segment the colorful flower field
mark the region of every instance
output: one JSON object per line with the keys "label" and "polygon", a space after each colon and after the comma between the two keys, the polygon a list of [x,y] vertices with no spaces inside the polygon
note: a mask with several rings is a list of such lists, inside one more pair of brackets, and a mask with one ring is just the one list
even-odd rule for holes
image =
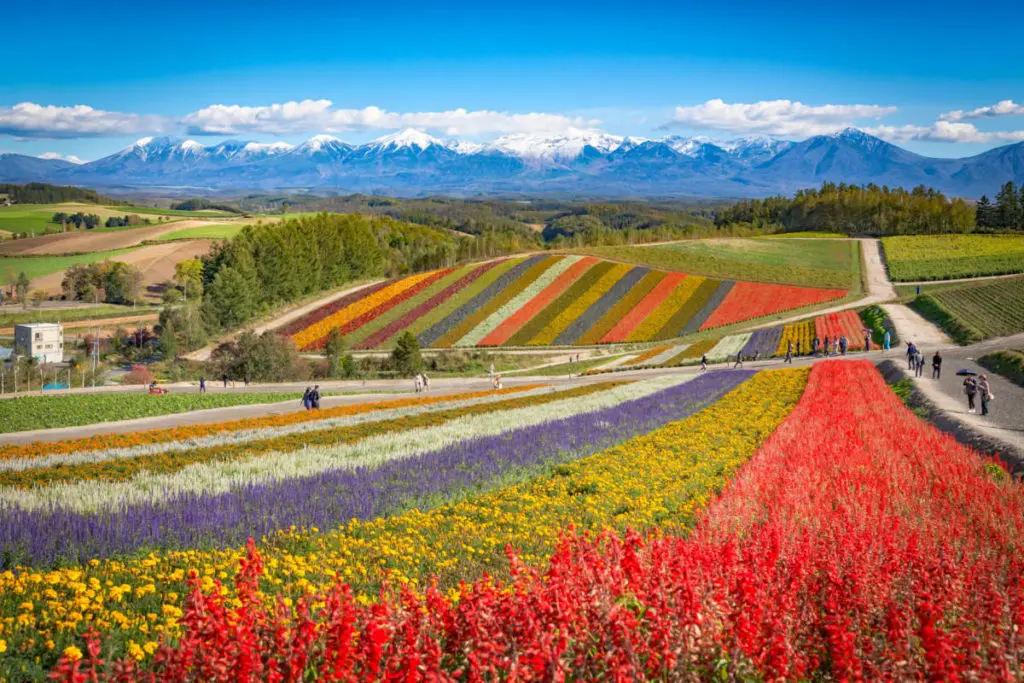
{"label": "colorful flower field", "polygon": [[[1024,617],[1024,496],[1005,470],[925,423],[902,405],[870,362],[820,362],[811,369],[710,372],[686,382],[668,378],[629,383],[599,383],[561,390],[537,386],[494,396],[457,395],[435,403],[377,407],[359,415],[377,424],[436,416],[435,424],[333,446],[334,463],[313,477],[271,476],[222,493],[208,491],[189,498],[198,512],[177,525],[219,521],[194,535],[156,535],[137,545],[105,545],[98,539],[130,535],[116,520],[125,505],[90,512],[92,525],[68,533],[55,556],[6,532],[0,587],[0,675],[17,682],[51,676],[58,680],[279,681],[328,680],[709,680],[1016,680],[1021,672]],[[1,512],[6,530],[23,501],[12,502],[5,484]],[[137,528],[152,520],[152,508],[131,517]],[[237,489],[250,496],[250,507],[230,502]],[[290,457],[284,452],[252,456],[255,461]],[[20,532],[24,538],[55,528],[44,526]],[[452,427],[450,438],[425,436]]]}
{"label": "colorful flower field", "polygon": [[278,329],[280,333],[291,337],[302,351],[322,349],[331,330],[338,330],[356,350],[388,347],[404,330],[415,334],[424,348],[573,345],[661,340],[754,319],[789,310],[822,304],[846,296],[847,291],[712,279],[571,255],[534,255],[423,273],[373,285],[349,294]]}
{"label": "colorful flower field", "polygon": [[[848,310],[835,313],[826,314],[795,323],[705,340],[673,347],[656,347],[625,359],[613,365],[601,366],[587,370],[587,375],[646,368],[665,368],[697,364],[706,356],[709,363],[734,362],[739,355],[746,360],[784,357],[789,349],[789,342],[793,343],[793,356],[812,355],[813,341],[816,336],[823,345],[827,335],[830,341],[844,335],[848,338],[848,352],[861,352],[865,350],[865,338],[870,332],[856,311]],[[876,342],[870,340],[871,350],[879,348]],[[666,353],[669,348],[673,353]]]}

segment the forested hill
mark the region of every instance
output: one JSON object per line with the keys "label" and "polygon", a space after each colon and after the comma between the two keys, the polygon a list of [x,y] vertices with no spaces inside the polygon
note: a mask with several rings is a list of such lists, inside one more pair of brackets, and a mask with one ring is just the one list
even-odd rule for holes
{"label": "forested hill", "polygon": [[122,205],[124,202],[101,195],[94,190],[68,186],[60,186],[43,183],[28,183],[23,185],[11,184],[0,184],[0,195],[6,195],[12,203],[21,204],[44,204],[72,202],[105,205]]}
{"label": "forested hill", "polygon": [[721,227],[740,224],[765,232],[824,231],[851,234],[867,233],[881,235],[948,233],[963,233],[975,230],[975,212],[972,206],[960,199],[950,199],[937,190],[920,186],[910,191],[873,185],[864,186],[824,183],[820,189],[799,190],[794,196],[779,196],[758,200],[743,200],[718,213],[715,223]]}

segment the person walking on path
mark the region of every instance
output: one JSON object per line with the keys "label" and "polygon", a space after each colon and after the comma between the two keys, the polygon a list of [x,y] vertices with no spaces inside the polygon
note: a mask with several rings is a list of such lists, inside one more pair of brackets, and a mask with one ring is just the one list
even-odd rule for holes
{"label": "person walking on path", "polygon": [[706,354],[704,354],[701,359],[700,366],[702,374],[707,372],[707,358]]}
{"label": "person walking on path", "polygon": [[817,357],[818,355],[820,344],[820,339],[815,335],[812,342],[812,352],[813,356]]}
{"label": "person walking on path", "polygon": [[843,336],[841,336],[839,341],[840,353],[845,356],[847,352],[849,343],[847,338],[844,334]]}
{"label": "person walking on path", "polygon": [[793,342],[789,340],[787,347],[786,355],[783,363],[788,363],[792,364],[793,354]]}
{"label": "person walking on path", "polygon": [[922,352],[918,350],[915,357],[915,364],[916,376],[919,377],[923,376],[924,356]]}
{"label": "person walking on path", "polygon": [[941,372],[942,358],[939,351],[936,352],[932,359],[932,379],[941,379]]}
{"label": "person walking on path", "polygon": [[302,400],[302,404],[305,410],[309,411],[311,407],[310,397],[311,393],[311,388],[307,387],[303,395]]}
{"label": "person walking on path", "polygon": [[737,353],[737,354],[735,363],[733,367],[734,369],[738,367],[738,368],[742,368],[743,366],[743,361],[742,356],[740,352]]}
{"label": "person walking on path", "polygon": [[312,409],[319,410],[320,406],[320,399],[321,397],[319,389],[319,385],[315,385],[310,395],[310,401]]}
{"label": "person walking on path", "polygon": [[429,390],[429,380],[426,374],[425,373],[421,373],[422,382],[423,386],[423,390],[425,391]]}
{"label": "person walking on path", "polygon": [[422,380],[420,374],[416,374],[414,377],[414,385],[415,393],[420,393],[422,390]]}
{"label": "person walking on path", "polygon": [[969,412],[971,414],[975,414],[975,399],[978,389],[977,379],[973,376],[968,376],[963,382],[965,394],[967,395]]}
{"label": "person walking on path", "polygon": [[250,383],[250,376],[251,375],[247,374],[244,377],[244,386],[248,387]]}
{"label": "person walking on path", "polygon": [[830,338],[827,336],[825,336],[823,345],[824,351],[824,357],[829,357],[830,351]]}
{"label": "person walking on path", "polygon": [[886,330],[883,339],[883,347],[884,351],[889,351],[891,347],[891,335],[889,330]]}
{"label": "person walking on path", "polygon": [[223,384],[224,388],[228,388],[228,376],[226,373],[222,375]]}
{"label": "person walking on path", "polygon": [[202,395],[206,393],[206,388],[205,377],[200,377],[199,384],[199,391]]}
{"label": "person walking on path", "polygon": [[864,348],[865,352],[871,351],[871,334],[870,330],[865,330],[864,337]]}
{"label": "person walking on path", "polygon": [[906,351],[908,363],[908,369],[913,370],[916,357],[917,349],[913,342],[908,342],[908,346]]}
{"label": "person walking on path", "polygon": [[983,374],[979,377],[977,386],[981,404],[981,416],[987,416],[989,412],[988,408],[988,404],[994,397],[991,393],[989,382],[987,375]]}
{"label": "person walking on path", "polygon": [[796,343],[796,354],[797,356],[801,355],[801,340],[798,339]]}

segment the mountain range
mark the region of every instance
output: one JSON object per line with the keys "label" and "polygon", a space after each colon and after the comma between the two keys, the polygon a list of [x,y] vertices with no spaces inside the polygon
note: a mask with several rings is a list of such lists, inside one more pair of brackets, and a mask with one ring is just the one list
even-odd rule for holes
{"label": "mountain range", "polygon": [[314,189],[413,196],[431,194],[567,194],[585,196],[762,196],[790,192],[826,181],[910,187],[923,184],[957,196],[993,195],[1005,181],[1024,182],[1024,141],[963,159],[932,158],[918,155],[852,127],[843,131],[795,142],[757,136],[722,142],[703,137],[623,138],[598,131],[578,130],[556,135],[508,135],[486,144],[463,140],[440,139],[414,129],[403,130],[357,146],[328,135],[317,135],[299,145],[228,140],[211,146],[163,137],[142,139],[115,154],[84,164],[12,154],[0,155],[0,182],[40,181],[107,189],[126,188],[221,193],[254,190]]}

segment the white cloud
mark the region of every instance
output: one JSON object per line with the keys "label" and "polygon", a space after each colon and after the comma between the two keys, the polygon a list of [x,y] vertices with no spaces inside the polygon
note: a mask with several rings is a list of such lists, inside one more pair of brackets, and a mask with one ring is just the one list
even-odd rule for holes
{"label": "white cloud", "polygon": [[699,105],[676,108],[671,119],[660,127],[664,129],[684,127],[721,130],[737,133],[754,133],[801,138],[835,132],[854,125],[857,120],[881,118],[896,111],[896,107],[862,104],[834,105],[830,104],[814,106],[784,99],[749,103],[727,103],[720,99],[713,99]]}
{"label": "white cloud", "polygon": [[940,120],[929,126],[906,125],[902,126],[882,126],[864,129],[869,133],[893,142],[921,141],[955,143],[1008,143],[1024,141],[1024,131],[980,131],[973,124]]}
{"label": "white cloud", "polygon": [[575,127],[591,127],[600,121],[545,113],[528,113],[520,114],[485,110],[471,111],[462,108],[439,112],[398,113],[371,106],[359,109],[334,109],[331,100],[306,100],[264,106],[212,105],[187,115],[182,121],[191,134],[240,134],[249,133],[280,134],[310,132],[338,133],[371,130],[394,130],[410,127],[434,131],[449,135],[476,135],[510,133],[559,132]]}
{"label": "white cloud", "polygon": [[77,164],[82,164],[86,162],[75,155],[65,155],[55,152],[47,152],[37,156],[42,159],[55,160],[62,160]]}
{"label": "white cloud", "polygon": [[142,115],[98,110],[86,105],[62,106],[46,105],[24,102],[9,108],[0,108],[0,133],[20,138],[68,138],[98,136],[108,136],[154,132],[163,132],[171,124],[163,117]]}
{"label": "white cloud", "polygon": [[969,111],[957,110],[940,115],[939,120],[952,122],[961,121],[968,119],[977,119],[992,118],[1004,116],[1024,116],[1024,104],[1019,104],[1010,99],[1001,101],[994,105],[977,108]]}

